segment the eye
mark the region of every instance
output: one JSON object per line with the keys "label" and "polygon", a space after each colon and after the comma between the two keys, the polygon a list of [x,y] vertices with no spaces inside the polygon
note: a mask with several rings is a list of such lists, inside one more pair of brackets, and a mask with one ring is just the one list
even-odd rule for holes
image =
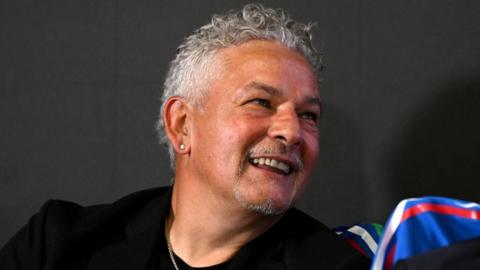
{"label": "eye", "polygon": [[310,112],[305,112],[300,114],[300,118],[307,120],[312,121],[315,123],[317,123],[318,117],[316,113]]}
{"label": "eye", "polygon": [[272,108],[272,105],[270,101],[265,99],[257,98],[251,100],[247,103],[251,103],[259,105],[266,108]]}

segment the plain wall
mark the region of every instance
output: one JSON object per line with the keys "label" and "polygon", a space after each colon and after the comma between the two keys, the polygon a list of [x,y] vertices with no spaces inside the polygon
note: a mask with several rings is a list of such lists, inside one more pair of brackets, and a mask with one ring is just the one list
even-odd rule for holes
{"label": "plain wall", "polygon": [[[83,1],[12,1],[0,0],[0,246],[49,198],[70,200],[83,204],[108,203],[136,190],[169,184],[171,176],[166,152],[158,145],[154,127],[159,108],[159,99],[167,66],[182,38],[207,22],[211,14],[240,6],[247,1],[129,1],[121,0]],[[428,195],[441,195],[480,202],[480,120],[480,1],[261,1],[269,6],[284,7],[296,20],[317,22],[315,43],[324,53],[325,69],[320,89],[326,104],[321,122],[321,156],[304,198],[299,204],[301,208],[330,226],[360,222],[384,222],[400,198]]]}

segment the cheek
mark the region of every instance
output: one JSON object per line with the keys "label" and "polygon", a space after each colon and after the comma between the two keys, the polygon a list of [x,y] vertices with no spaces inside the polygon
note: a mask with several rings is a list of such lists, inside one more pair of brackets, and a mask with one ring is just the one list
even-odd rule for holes
{"label": "cheek", "polygon": [[305,159],[304,161],[312,166],[314,165],[319,155],[319,141],[318,136],[314,135],[316,136],[310,136],[305,139],[305,147],[304,151],[305,155],[304,157]]}
{"label": "cheek", "polygon": [[243,122],[236,119],[232,117],[216,123],[215,127],[210,127],[216,131],[214,131],[215,135],[213,135],[208,139],[211,144],[215,145],[215,148],[220,156],[224,159],[223,162],[226,162],[231,159],[237,156],[239,151],[248,143],[248,132],[251,127],[249,127]]}
{"label": "cheek", "polygon": [[258,140],[265,135],[267,130],[268,122],[265,118],[254,116],[249,116],[243,115],[239,117],[233,117],[229,123],[229,128],[231,135],[239,140],[248,141],[254,141]]}

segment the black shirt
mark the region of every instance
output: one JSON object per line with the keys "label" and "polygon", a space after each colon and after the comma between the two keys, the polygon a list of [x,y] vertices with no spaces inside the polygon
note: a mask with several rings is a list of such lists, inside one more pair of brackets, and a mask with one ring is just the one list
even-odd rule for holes
{"label": "black shirt", "polygon": [[[180,258],[174,254],[175,260],[179,269],[180,270],[227,270],[230,263],[230,260],[226,261],[226,262],[211,266],[205,267],[192,267],[187,264]],[[166,254],[162,254],[156,258],[158,259],[154,261],[153,264],[152,270],[166,270],[168,269],[175,270],[175,269],[171,260],[168,253]]]}
{"label": "black shirt", "polygon": [[[159,256],[154,257],[152,264],[152,270],[175,270],[173,263],[171,260],[165,239],[162,237],[158,242],[156,249],[155,247],[156,252]],[[192,267],[186,263],[179,257],[174,253],[173,253],[176,263],[180,270],[227,270],[231,260],[218,264],[212,266],[204,267]]]}
{"label": "black shirt", "polygon": [[[50,201],[44,205],[39,213],[32,217],[28,224],[17,233],[0,251],[0,269],[19,270],[102,270],[106,269],[119,270],[152,270],[165,266],[165,270],[174,270],[173,265],[160,256],[169,256],[165,245],[160,245],[161,240],[165,241],[164,230],[165,219],[170,210],[171,200],[171,188],[157,188],[134,193],[111,204],[85,207],[67,201]],[[298,270],[311,269],[352,270],[369,269],[370,261],[358,253],[327,227],[297,209],[289,209],[281,219],[266,232],[243,246],[228,263],[228,270]]]}

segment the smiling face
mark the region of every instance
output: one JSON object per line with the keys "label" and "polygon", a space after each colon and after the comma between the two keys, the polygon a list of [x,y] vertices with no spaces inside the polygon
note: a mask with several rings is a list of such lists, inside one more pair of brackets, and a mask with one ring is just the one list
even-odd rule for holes
{"label": "smiling face", "polygon": [[192,117],[192,129],[189,173],[209,187],[210,192],[225,202],[238,204],[251,210],[264,214],[280,214],[289,208],[302,194],[319,152],[318,137],[318,121],[320,114],[320,102],[316,78],[309,63],[298,53],[276,42],[270,41],[250,41],[241,45],[221,50],[217,56],[224,65],[218,79],[212,81],[210,89],[202,110],[194,111]]}

